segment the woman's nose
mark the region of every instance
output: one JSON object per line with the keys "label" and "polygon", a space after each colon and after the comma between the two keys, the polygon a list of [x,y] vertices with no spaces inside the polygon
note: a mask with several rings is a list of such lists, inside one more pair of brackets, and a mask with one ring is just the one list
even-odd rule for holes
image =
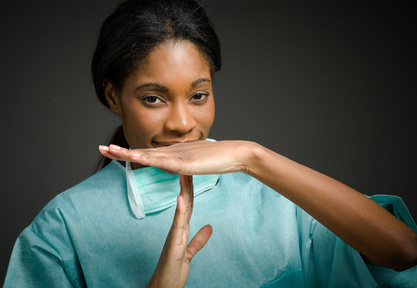
{"label": "woman's nose", "polygon": [[190,131],[195,128],[197,123],[195,118],[192,112],[190,107],[187,107],[186,103],[179,104],[173,105],[168,118],[166,122],[165,126],[168,130],[175,131],[179,133],[184,134]]}

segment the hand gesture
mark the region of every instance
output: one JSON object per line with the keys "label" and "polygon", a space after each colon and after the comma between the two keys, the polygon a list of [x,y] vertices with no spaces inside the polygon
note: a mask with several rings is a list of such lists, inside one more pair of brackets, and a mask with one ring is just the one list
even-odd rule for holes
{"label": "hand gesture", "polygon": [[147,287],[184,287],[188,277],[189,269],[191,260],[199,250],[203,248],[209,239],[212,233],[212,229],[210,225],[203,226],[200,230],[187,245],[189,234],[189,224],[193,207],[193,193],[192,176],[188,176],[180,175],[180,180],[181,192],[177,199],[177,207],[174,218],[173,223],[169,232],[158,263],[153,275]]}
{"label": "hand gesture", "polygon": [[247,163],[248,155],[252,150],[253,146],[258,144],[245,141],[220,141],[216,142],[208,141],[198,141],[187,143],[179,143],[167,147],[144,149],[134,149],[130,150],[114,145],[98,147],[103,155],[112,159],[133,162],[146,166],[152,166],[175,173],[186,175],[217,174],[222,174],[242,171],[247,172],[248,167]]}

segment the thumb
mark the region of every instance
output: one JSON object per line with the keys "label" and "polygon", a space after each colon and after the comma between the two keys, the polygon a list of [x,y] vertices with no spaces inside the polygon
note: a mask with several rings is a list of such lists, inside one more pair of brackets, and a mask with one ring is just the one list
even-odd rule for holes
{"label": "thumb", "polygon": [[187,246],[187,259],[190,263],[192,259],[199,250],[200,250],[205,246],[209,239],[212,234],[212,227],[209,225],[205,225],[198,231],[190,242]]}

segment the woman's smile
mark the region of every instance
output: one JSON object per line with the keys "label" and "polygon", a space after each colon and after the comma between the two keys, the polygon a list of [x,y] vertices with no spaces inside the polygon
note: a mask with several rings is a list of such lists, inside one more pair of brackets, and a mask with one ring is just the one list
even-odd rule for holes
{"label": "woman's smile", "polygon": [[194,140],[181,140],[161,141],[157,141],[153,140],[152,143],[155,148],[162,147],[167,147],[175,144],[182,143],[188,143],[197,141],[202,139],[198,139]]}

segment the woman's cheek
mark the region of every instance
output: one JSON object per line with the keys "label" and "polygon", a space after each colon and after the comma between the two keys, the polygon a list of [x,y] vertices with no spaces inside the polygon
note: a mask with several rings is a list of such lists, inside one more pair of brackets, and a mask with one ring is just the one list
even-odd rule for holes
{"label": "woman's cheek", "polygon": [[158,131],[163,125],[164,120],[163,119],[163,114],[160,110],[158,114],[158,109],[143,109],[142,111],[138,112],[135,118],[136,122],[135,126],[139,131],[146,132]]}

